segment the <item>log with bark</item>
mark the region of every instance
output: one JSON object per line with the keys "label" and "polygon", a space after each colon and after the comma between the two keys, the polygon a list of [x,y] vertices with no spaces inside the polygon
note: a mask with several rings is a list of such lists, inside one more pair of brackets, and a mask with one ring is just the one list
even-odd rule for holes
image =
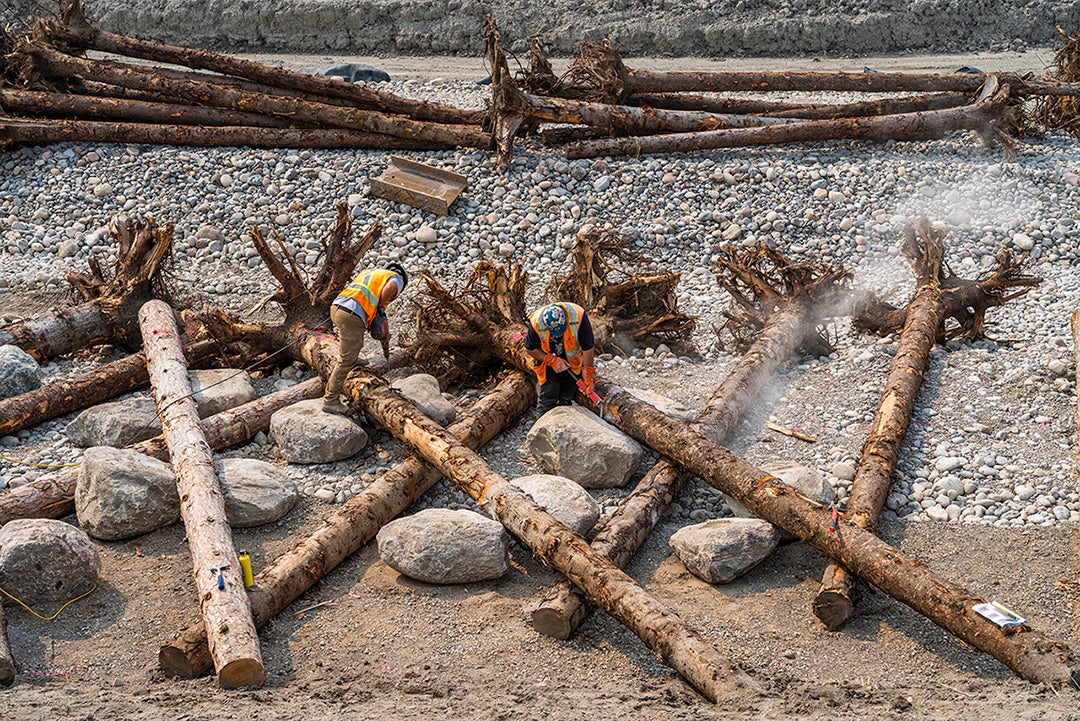
{"label": "log with bark", "polygon": [[0,604],[0,687],[6,688],[11,686],[15,679],[16,673],[14,657],[11,651],[7,631],[7,619],[2,604]]}
{"label": "log with bark", "polygon": [[[381,476],[366,489],[331,513],[319,528],[256,575],[249,596],[255,625],[260,628],[348,557],[355,553],[372,539],[380,528],[415,502],[443,476],[414,454]],[[512,422],[518,415],[535,402],[534,379],[515,371],[447,430],[469,448],[478,449]],[[200,621],[180,632],[160,647],[159,664],[166,674],[191,679],[206,672],[211,666],[204,624]]]}
{"label": "log with bark", "polygon": [[1002,86],[990,96],[973,104],[955,108],[882,116],[819,120],[751,128],[733,128],[691,133],[678,133],[630,138],[599,139],[572,143],[564,148],[568,158],[625,155],[635,155],[798,142],[814,142],[839,139],[886,140],[922,140],[942,137],[947,132],[966,129],[978,132],[985,140],[994,139],[1002,143],[1008,152],[1012,152],[1012,143],[999,125],[1008,107],[1009,86]]}
{"label": "log with bark", "polygon": [[67,55],[39,41],[23,38],[13,55],[27,69],[24,74],[38,73],[45,78],[60,79],[72,77],[185,98],[189,103],[237,109],[278,117],[286,117],[318,127],[348,129],[393,136],[415,141],[435,143],[445,147],[464,147],[489,148],[492,140],[479,126],[421,121],[380,112],[339,106],[287,97],[244,91],[207,82],[173,79],[146,69],[103,60],[91,60]]}
{"label": "log with bark", "polygon": [[[929,354],[939,335],[946,311],[939,281],[944,260],[944,234],[932,228],[929,219],[924,218],[904,229],[901,252],[911,263],[917,284],[907,315],[871,430],[863,446],[860,460],[844,512],[846,520],[872,533],[876,533],[881,512],[892,484],[896,466],[918,393],[929,364]],[[821,586],[813,602],[813,613],[830,631],[838,628],[854,613],[856,580],[842,565],[830,561],[824,571]]]}
{"label": "log with bark", "polygon": [[[1076,387],[1080,390],[1080,307],[1071,314],[1070,324],[1074,342],[1074,368]],[[1077,429],[1079,435],[1080,433],[1080,391],[1077,392]],[[1080,460],[1080,449],[1078,449],[1077,455]]]}
{"label": "log with bark", "polygon": [[16,345],[40,361],[63,355],[95,343],[114,342],[132,348],[140,346],[137,316],[140,306],[152,297],[165,295],[161,272],[170,252],[173,236],[173,224],[159,225],[150,219],[134,222],[126,216],[115,216],[110,224],[110,234],[119,246],[111,280],[107,280],[96,261],[90,263],[92,276],[68,275],[68,279],[86,302],[66,308],[53,310],[50,314],[34,319],[14,323],[0,329],[0,345]]}
{"label": "log with bark", "polygon": [[626,101],[630,104],[656,108],[742,115],[766,115],[777,118],[828,119],[907,113],[956,107],[970,102],[971,93],[951,92],[846,103],[794,102],[722,97],[711,95],[695,95],[684,93],[648,93],[631,96]]}
{"label": "log with bark", "polygon": [[[247,442],[259,432],[268,430],[271,416],[276,411],[300,401],[319,397],[324,389],[321,378],[313,378],[306,381],[206,418],[202,422],[207,441],[213,449],[218,450]],[[54,474],[42,477],[23,485],[11,489],[0,495],[0,525],[18,518],[61,518],[74,512],[74,495],[79,474],[79,468],[68,468]],[[170,456],[163,437],[159,436],[130,446],[129,450],[167,461]]]}
{"label": "log with bark", "polygon": [[[741,278],[753,278],[765,320],[757,338],[700,411],[691,425],[716,443],[722,443],[763,387],[772,380],[779,365],[805,343],[804,339],[824,314],[836,306],[837,296],[844,294],[849,273],[842,268],[810,268],[786,262],[780,255],[762,246],[721,260],[719,268],[722,285],[739,285]],[[690,475],[662,457],[615,510],[596,530],[591,546],[608,557],[620,568],[625,566],[682,489]],[[545,592],[531,610],[531,621],[536,631],[567,640],[592,610],[592,605],[570,584],[564,581]],[[774,261],[773,273],[757,271],[763,257]]]}
{"label": "log with bark", "polygon": [[418,120],[452,124],[479,125],[485,121],[483,111],[466,110],[442,104],[413,100],[363,84],[355,84],[269,66],[217,53],[163,44],[107,32],[89,22],[82,1],[73,0],[65,7],[60,22],[46,24],[46,36],[63,42],[76,50],[91,50],[234,76],[271,86],[300,91],[315,96],[321,95],[348,101],[355,106],[379,110],[386,113],[405,115]]}
{"label": "log with bark", "polygon": [[[1080,688],[1080,665],[1069,646],[1027,627],[1018,631],[1001,629],[971,609],[985,599],[931,572],[926,566],[856,525],[840,520],[838,531],[832,532],[832,511],[810,500],[780,480],[759,469],[680,422],[673,419],[608,382],[598,378],[595,389],[604,400],[604,417],[624,432],[745,505],[752,513],[786,530],[972,646],[995,657],[1022,678],[1059,687]],[[519,324],[493,325],[484,313],[461,303],[448,294],[447,305],[478,332],[483,334],[491,349],[517,368],[530,369],[532,362],[520,342],[525,329]]]}
{"label": "log with bark", "polygon": [[152,300],[145,304],[139,314],[151,384],[180,497],[180,506],[193,563],[195,583],[218,681],[223,688],[256,687],[265,684],[265,675],[256,631],[225,509],[225,498],[213,461],[212,453],[201,426],[172,309],[162,301]]}

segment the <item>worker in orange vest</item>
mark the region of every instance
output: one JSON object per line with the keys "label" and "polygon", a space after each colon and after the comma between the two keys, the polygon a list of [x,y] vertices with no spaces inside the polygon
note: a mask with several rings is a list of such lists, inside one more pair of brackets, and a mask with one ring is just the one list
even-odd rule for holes
{"label": "worker in orange vest", "polygon": [[384,356],[389,357],[389,327],[384,308],[401,294],[408,282],[408,275],[400,264],[392,263],[385,269],[366,270],[357,275],[332,303],[330,317],[337,331],[339,343],[339,358],[327,381],[322,407],[325,412],[344,415],[349,411],[340,399],[344,382],[358,357],[363,345],[365,329],[375,339],[381,342]]}
{"label": "worker in orange vest", "polygon": [[593,331],[587,314],[581,306],[567,302],[556,302],[536,310],[529,318],[529,326],[524,343],[525,350],[532,358],[540,387],[537,407],[541,415],[557,405],[570,405],[578,390],[577,379],[582,378],[589,394],[594,391],[595,379]]}

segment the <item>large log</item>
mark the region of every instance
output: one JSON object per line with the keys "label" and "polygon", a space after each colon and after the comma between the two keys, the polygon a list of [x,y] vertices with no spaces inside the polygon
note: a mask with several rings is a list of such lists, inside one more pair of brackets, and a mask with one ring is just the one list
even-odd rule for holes
{"label": "large log", "polygon": [[12,685],[16,676],[14,659],[10,647],[7,631],[7,619],[2,604],[0,604],[0,687],[8,687]]}
{"label": "large log", "polygon": [[[443,476],[414,454],[377,479],[366,489],[330,514],[319,529],[305,538],[259,573],[249,594],[254,622],[260,628],[344,560],[368,543],[383,525],[414,503]],[[472,450],[481,447],[535,401],[535,380],[516,371],[447,430]],[[169,675],[191,678],[204,674],[211,666],[204,625],[200,620],[160,646],[159,665]]]}
{"label": "large log", "polygon": [[153,300],[145,304],[139,314],[149,374],[179,492],[181,510],[193,563],[194,577],[203,618],[209,631],[208,641],[219,683],[226,688],[263,686],[265,677],[257,635],[226,513],[224,495],[214,466],[212,453],[200,423],[175,322],[170,307],[162,301]]}
{"label": "large log", "polygon": [[[12,435],[21,430],[35,426],[58,416],[77,411],[146,385],[149,380],[144,355],[139,353],[103,365],[90,371],[63,380],[52,382],[21,395],[0,399],[0,436]],[[206,341],[186,347],[185,352],[189,365],[201,365],[216,354],[218,347],[214,342]]]}
{"label": "large log", "polygon": [[[912,265],[917,285],[898,344],[871,430],[863,446],[859,465],[854,479],[844,515],[848,521],[876,534],[880,515],[893,480],[895,469],[917,396],[929,363],[929,353],[935,344],[945,317],[940,281],[944,251],[943,236],[931,228],[928,220],[924,218],[917,225],[906,228],[900,251]],[[834,630],[840,627],[854,612],[856,579],[837,563],[829,562],[824,571],[821,586],[813,602],[813,612],[829,630]]]}
{"label": "large log", "polygon": [[[1070,322],[1074,343],[1074,359],[1076,383],[1078,389],[1080,386],[1080,307],[1073,312]],[[1077,394],[1077,427],[1079,433],[1080,431],[1080,393]],[[1078,459],[1080,459],[1080,450],[1078,450]]]}
{"label": "large log", "polygon": [[953,73],[948,74],[891,72],[871,73],[820,72],[661,72],[626,68],[625,86],[627,94],[687,92],[777,92],[810,91],[891,93],[906,92],[930,93],[935,92],[977,92],[988,76],[981,74]]}
{"label": "large log", "polygon": [[574,158],[621,155],[634,155],[797,142],[816,142],[835,139],[902,140],[939,138],[947,132],[966,129],[993,134],[994,124],[1005,110],[1009,89],[1005,87],[990,98],[964,107],[884,116],[829,119],[760,127],[731,128],[700,132],[580,141],[566,146],[567,157]]}
{"label": "large log", "polygon": [[40,145],[64,142],[90,142],[144,144],[204,147],[231,147],[321,149],[429,150],[443,148],[442,144],[355,130],[316,128],[280,128],[237,126],[171,125],[165,124],[79,120],[9,119],[0,120],[0,149],[9,145]]}
{"label": "large log", "polygon": [[479,126],[435,123],[384,113],[239,90],[212,83],[171,79],[144,68],[132,67],[109,61],[78,58],[60,52],[39,42],[23,41],[18,50],[44,76],[52,78],[76,77],[130,88],[182,97],[192,103],[238,109],[274,116],[283,116],[320,127],[349,129],[395,136],[411,140],[437,143],[445,147],[466,147],[487,148],[491,146],[491,138]]}
{"label": "large log", "polygon": [[[304,382],[203,419],[202,424],[207,441],[214,450],[222,449],[248,441],[259,432],[268,430],[272,413],[303,400],[319,397],[324,390],[321,378],[312,378]],[[74,495],[79,473],[79,468],[70,468],[11,489],[0,495],[0,525],[18,518],[61,518],[74,512]],[[168,449],[163,437],[159,436],[130,446],[130,450],[167,461],[169,457]]]}
{"label": "large log", "polygon": [[956,107],[969,102],[970,93],[953,92],[837,104],[815,102],[805,103],[722,97],[711,95],[692,95],[684,93],[655,93],[630,96],[628,104],[658,108],[744,115],[763,115],[807,119],[824,119],[894,114]]}
{"label": "large log", "polygon": [[258,83],[346,100],[356,105],[434,122],[479,125],[485,120],[483,111],[465,110],[443,104],[412,100],[363,84],[348,83],[337,79],[318,77],[216,53],[158,43],[106,32],[88,22],[80,1],[69,2],[57,29],[65,41],[80,49],[88,49],[241,77]]}
{"label": "large log", "polygon": [[[796,490],[680,422],[673,419],[608,382],[598,379],[595,388],[604,401],[604,417],[623,431],[745,505],[752,513],[786,530],[972,646],[993,656],[1021,677],[1037,683],[1080,688],[1080,665],[1068,645],[1026,627],[1018,633],[1005,632],[971,609],[984,598],[931,572],[923,563],[894,548],[861,527],[841,520],[837,532],[832,532],[832,512],[801,495]],[[453,310],[487,338],[489,348],[520,369],[531,368],[532,361],[520,342],[525,326],[513,323],[498,327],[461,303],[451,304]]]}

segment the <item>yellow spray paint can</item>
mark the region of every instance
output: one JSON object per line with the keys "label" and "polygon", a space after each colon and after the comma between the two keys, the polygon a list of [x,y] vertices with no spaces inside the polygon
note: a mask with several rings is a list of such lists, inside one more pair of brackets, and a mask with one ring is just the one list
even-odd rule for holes
{"label": "yellow spray paint can", "polygon": [[250,558],[246,551],[240,551],[238,558],[242,571],[243,582],[245,588],[249,588],[253,587],[254,583]]}

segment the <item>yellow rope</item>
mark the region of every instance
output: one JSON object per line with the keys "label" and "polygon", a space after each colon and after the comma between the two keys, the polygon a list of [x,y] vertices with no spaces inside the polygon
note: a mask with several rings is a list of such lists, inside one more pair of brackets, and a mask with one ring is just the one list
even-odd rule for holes
{"label": "yellow rope", "polygon": [[26,462],[0,455],[0,460],[20,465],[41,468],[52,468],[75,467],[81,465],[80,463],[70,463],[48,464]]}
{"label": "yellow rope", "polygon": [[51,616],[45,617],[37,613],[21,600],[12,595],[2,588],[0,588],[0,592],[17,603],[34,616],[45,621],[50,621],[54,620],[71,604],[87,596],[97,588],[96,583],[94,586],[87,592],[70,600],[64,604]]}

